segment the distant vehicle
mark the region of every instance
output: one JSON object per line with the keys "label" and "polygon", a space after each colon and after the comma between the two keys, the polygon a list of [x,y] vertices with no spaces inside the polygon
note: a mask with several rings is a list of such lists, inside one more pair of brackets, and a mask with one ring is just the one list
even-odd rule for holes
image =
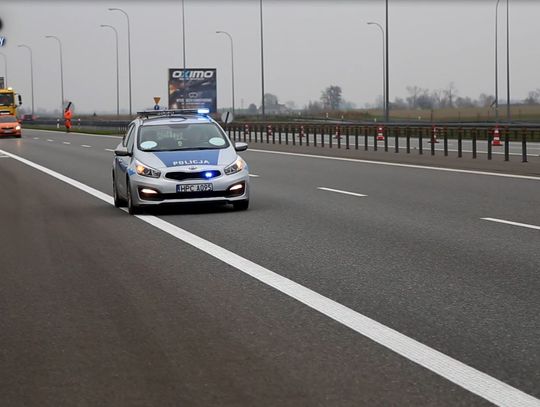
{"label": "distant vehicle", "polygon": [[5,115],[0,115],[0,136],[11,136],[21,138],[22,134],[21,130],[21,126],[19,122],[15,116],[11,115],[7,115],[3,114]]}
{"label": "distant vehicle", "polygon": [[37,117],[31,114],[25,114],[21,116],[21,121],[24,122],[30,122],[35,120],[36,118]]}
{"label": "distant vehicle", "polygon": [[[22,100],[20,95],[15,92],[12,88],[0,88],[0,114],[6,114],[11,115],[17,117],[17,108],[22,104]],[[17,95],[18,103],[16,103],[16,97]]]}
{"label": "distant vehicle", "polygon": [[202,202],[223,202],[232,204],[236,210],[246,210],[249,206],[249,176],[247,163],[236,153],[247,149],[247,143],[237,143],[233,144],[223,129],[207,115],[208,109],[197,110],[165,110],[140,112],[139,117],[130,123],[126,135],[115,151],[112,170],[114,203],[116,207],[127,206],[129,214],[137,214],[142,208],[167,203]]}

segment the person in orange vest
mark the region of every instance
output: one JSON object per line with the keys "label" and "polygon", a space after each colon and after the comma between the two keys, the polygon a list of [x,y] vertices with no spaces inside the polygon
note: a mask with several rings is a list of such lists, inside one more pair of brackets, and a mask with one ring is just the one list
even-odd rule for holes
{"label": "person in orange vest", "polygon": [[67,132],[69,133],[72,126],[72,111],[70,110],[71,104],[71,102],[70,101],[65,109],[64,114],[64,115],[66,131]]}

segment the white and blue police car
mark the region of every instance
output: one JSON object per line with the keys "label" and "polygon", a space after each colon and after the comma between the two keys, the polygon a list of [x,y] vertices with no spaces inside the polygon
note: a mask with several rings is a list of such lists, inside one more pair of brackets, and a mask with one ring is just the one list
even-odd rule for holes
{"label": "white and blue police car", "polygon": [[249,206],[249,176],[247,163],[236,153],[247,149],[247,143],[233,143],[222,128],[210,117],[206,108],[197,110],[164,110],[139,112],[137,118],[130,123],[126,134],[115,150],[112,171],[114,203],[116,207],[127,206],[129,214],[135,214],[145,207],[163,204],[202,202],[220,202],[231,203],[236,210],[246,210]]}

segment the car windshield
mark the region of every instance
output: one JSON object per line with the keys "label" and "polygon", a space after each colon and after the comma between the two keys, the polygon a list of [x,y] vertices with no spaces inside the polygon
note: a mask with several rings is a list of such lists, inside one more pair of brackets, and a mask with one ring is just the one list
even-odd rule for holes
{"label": "car windshield", "polygon": [[17,122],[16,118],[13,116],[0,116],[0,123],[13,123]]}
{"label": "car windshield", "polygon": [[0,93],[0,106],[10,106],[14,104],[14,101],[13,94],[7,93],[3,93],[5,94]]}
{"label": "car windshield", "polygon": [[140,128],[138,140],[138,148],[143,151],[164,151],[187,150],[222,149],[230,146],[224,135],[215,124],[209,123],[197,123],[195,124],[177,124],[155,125],[144,125]]}

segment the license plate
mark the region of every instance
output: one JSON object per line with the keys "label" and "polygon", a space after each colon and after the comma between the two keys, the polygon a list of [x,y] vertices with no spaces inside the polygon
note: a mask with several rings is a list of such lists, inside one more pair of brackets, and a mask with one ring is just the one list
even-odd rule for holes
{"label": "license plate", "polygon": [[4,133],[12,133],[13,131],[14,130],[8,129],[4,129]]}
{"label": "license plate", "polygon": [[177,185],[177,192],[188,192],[186,193],[195,192],[200,192],[213,191],[213,185],[210,183],[206,183],[204,184],[187,184]]}

